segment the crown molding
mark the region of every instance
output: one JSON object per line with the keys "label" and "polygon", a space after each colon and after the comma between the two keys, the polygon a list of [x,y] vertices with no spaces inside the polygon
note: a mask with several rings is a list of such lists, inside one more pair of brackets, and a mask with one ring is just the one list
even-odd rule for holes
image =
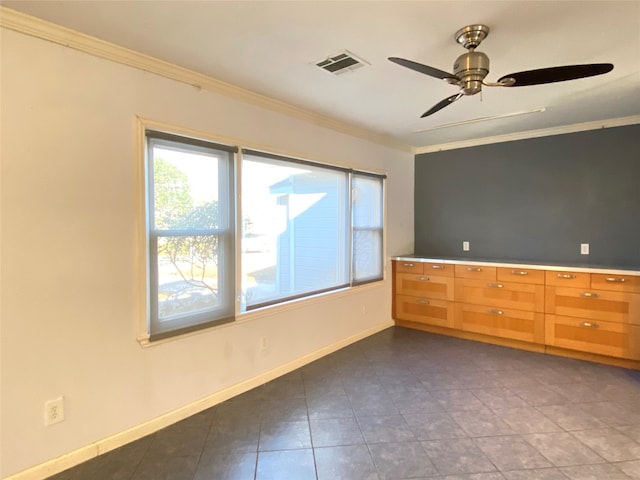
{"label": "crown molding", "polygon": [[535,138],[579,132],[607,128],[618,127],[640,123],[640,115],[634,115],[632,116],[594,121],[562,126],[501,135],[467,140],[443,144],[420,147],[414,148],[414,155],[437,152],[441,151],[465,148],[483,145]]}
{"label": "crown molding", "polygon": [[0,5],[0,23],[1,27],[61,45],[101,58],[129,66],[202,89],[227,96],[325,128],[398,150],[413,153],[414,148],[390,136],[378,133],[328,116],[259,94],[212,77],[106,41],[76,31],[17,11]]}

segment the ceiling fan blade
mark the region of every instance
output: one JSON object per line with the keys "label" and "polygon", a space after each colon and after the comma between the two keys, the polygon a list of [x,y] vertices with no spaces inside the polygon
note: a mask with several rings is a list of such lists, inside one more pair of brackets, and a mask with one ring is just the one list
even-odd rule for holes
{"label": "ceiling fan blade", "polygon": [[460,92],[447,98],[441,101],[435,105],[420,117],[423,118],[432,114],[444,108],[452,103],[456,101],[464,95],[462,92]]}
{"label": "ceiling fan blade", "polygon": [[454,75],[450,73],[440,70],[436,68],[432,67],[408,60],[396,57],[389,57],[388,60],[392,62],[405,67],[424,74],[440,79],[450,79],[458,81],[459,79]]}
{"label": "ceiling fan blade", "polygon": [[504,86],[526,86],[550,83],[566,81],[604,74],[609,72],[613,69],[613,65],[609,63],[604,63],[600,64],[595,64],[573,65],[545,68],[514,73],[501,77],[498,82],[511,78],[515,80],[514,84]]}

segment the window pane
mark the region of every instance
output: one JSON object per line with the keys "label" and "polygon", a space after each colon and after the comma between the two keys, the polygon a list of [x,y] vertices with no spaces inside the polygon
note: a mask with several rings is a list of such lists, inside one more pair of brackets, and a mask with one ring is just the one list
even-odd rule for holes
{"label": "window pane", "polygon": [[354,281],[364,281],[372,279],[378,279],[382,277],[382,230],[353,230],[353,237],[354,252],[353,259],[353,273]]}
{"label": "window pane", "polygon": [[352,214],[353,230],[352,234],[353,248],[353,279],[354,283],[381,279],[383,276],[382,246],[383,242],[382,228],[383,224],[383,179],[376,177],[354,174],[352,180]]}
{"label": "window pane", "polygon": [[194,328],[201,325],[232,320],[235,309],[235,281],[234,224],[233,152],[219,149],[203,141],[196,142],[176,136],[169,138],[164,133],[147,132],[148,146],[147,151],[149,178],[148,188],[149,276],[150,333],[152,339],[168,335],[175,331]]}
{"label": "window pane", "polygon": [[201,236],[177,236],[159,237],[157,244],[157,254],[158,284],[157,288],[158,316],[159,320],[175,319],[176,317],[201,313],[214,309],[219,306],[218,265],[218,237],[213,235]]}
{"label": "window pane", "polygon": [[219,160],[216,156],[187,151],[181,149],[155,145],[153,151],[154,227],[159,230],[206,229],[214,229],[219,228],[220,220],[218,210],[218,168]]}
{"label": "window pane", "polygon": [[243,228],[242,247],[243,293],[247,307],[258,305],[307,293],[316,292],[345,285],[349,283],[348,260],[348,176],[345,172],[249,155],[244,155],[243,160],[242,189]]}

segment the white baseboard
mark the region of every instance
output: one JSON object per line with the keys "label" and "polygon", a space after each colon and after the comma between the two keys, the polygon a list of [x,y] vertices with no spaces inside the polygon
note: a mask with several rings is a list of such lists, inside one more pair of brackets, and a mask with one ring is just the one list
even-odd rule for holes
{"label": "white baseboard", "polygon": [[381,331],[394,325],[393,321],[389,320],[344,339],[322,348],[274,369],[210,395],[166,414],[106,438],[90,444],[56,458],[23,471],[4,478],[3,480],[42,480],[48,477],[146,436],[179,421],[277,378],[349,345]]}

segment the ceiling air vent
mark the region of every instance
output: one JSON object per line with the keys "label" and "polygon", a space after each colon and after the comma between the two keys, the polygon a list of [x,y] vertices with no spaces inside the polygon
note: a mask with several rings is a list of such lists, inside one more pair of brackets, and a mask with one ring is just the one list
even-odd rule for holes
{"label": "ceiling air vent", "polygon": [[346,50],[335,56],[327,58],[321,61],[316,63],[316,65],[326,71],[335,75],[339,75],[349,71],[353,71],[364,66],[369,65],[369,63],[359,58],[349,51]]}

